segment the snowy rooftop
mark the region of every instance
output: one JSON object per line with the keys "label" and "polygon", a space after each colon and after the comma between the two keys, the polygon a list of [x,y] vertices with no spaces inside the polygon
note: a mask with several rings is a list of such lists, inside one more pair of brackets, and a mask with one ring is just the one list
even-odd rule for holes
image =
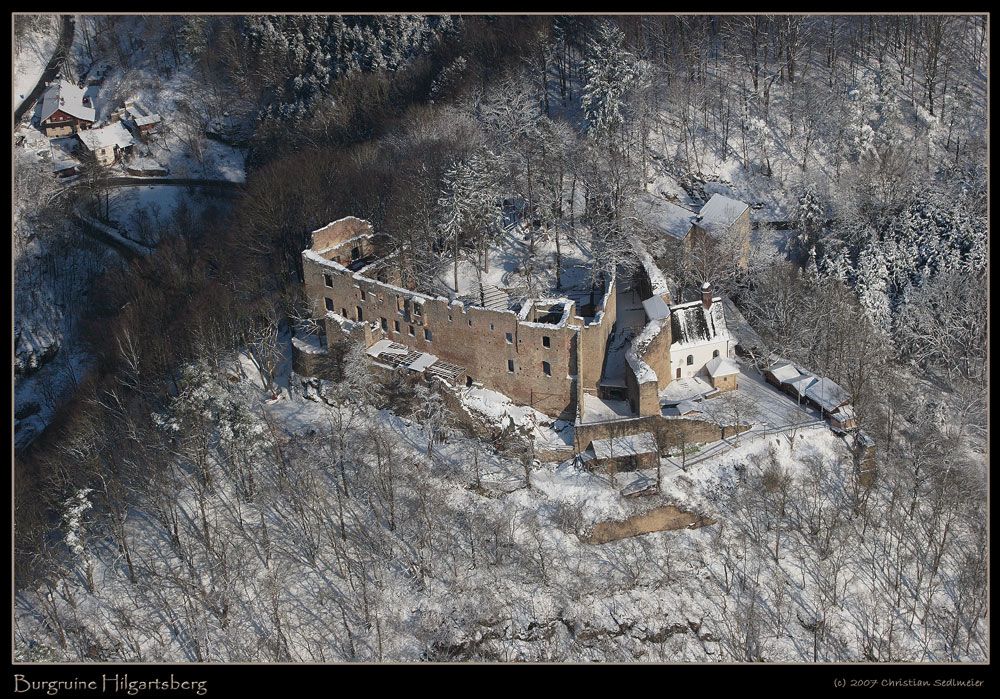
{"label": "snowy rooftop", "polygon": [[648,192],[642,192],[637,198],[635,206],[638,217],[649,226],[662,232],[669,236],[679,240],[684,238],[690,230],[695,214],[691,211]]}
{"label": "snowy rooftop", "polygon": [[791,363],[786,361],[774,365],[766,370],[780,383],[785,383],[800,376],[799,371]]}
{"label": "snowy rooftop", "polygon": [[705,310],[702,301],[697,301],[670,306],[671,313],[672,349],[680,349],[708,342],[730,341],[732,339],[727,326],[723,307],[720,298],[715,297],[709,310]]}
{"label": "snowy rooftop", "polygon": [[77,136],[87,149],[93,151],[98,149],[116,145],[121,148],[135,144],[131,135],[119,121],[98,129],[83,130],[78,132]]}
{"label": "snowy rooftop", "polygon": [[739,373],[739,366],[729,358],[719,356],[714,358],[705,365],[705,367],[711,377],[730,375]]}
{"label": "snowy rooftop", "polygon": [[831,412],[844,403],[850,400],[851,396],[846,390],[830,379],[821,377],[807,386],[805,393],[806,397],[813,401],[828,412]]}
{"label": "snowy rooftop", "polygon": [[714,388],[701,378],[696,376],[672,380],[658,393],[661,405],[668,406],[679,405],[684,402],[699,398],[715,392]]}
{"label": "snowy rooftop", "polygon": [[809,374],[802,374],[782,382],[790,386],[801,396],[805,396],[809,386],[817,380],[816,376]]}
{"label": "snowy rooftop", "polygon": [[647,315],[650,320],[655,320],[667,318],[670,314],[670,310],[666,302],[659,295],[655,295],[641,302]]}
{"label": "snowy rooftop", "polygon": [[587,423],[608,421],[634,417],[631,405],[625,400],[603,399],[595,395],[584,394],[582,422]]}
{"label": "snowy rooftop", "polygon": [[842,422],[847,420],[856,418],[856,414],[852,406],[848,405],[842,405],[834,413],[837,419]]}
{"label": "snowy rooftop", "polygon": [[724,232],[749,208],[746,203],[732,199],[716,193],[710,199],[701,209],[697,222],[698,226],[712,232]]}
{"label": "snowy rooftop", "polygon": [[593,440],[592,447],[597,459],[604,459],[658,452],[656,441],[652,433],[644,432],[639,434],[605,439]]}
{"label": "snowy rooftop", "polygon": [[151,114],[147,115],[136,115],[133,120],[136,126],[146,126],[158,123],[161,121],[161,117],[157,114]]}
{"label": "snowy rooftop", "polygon": [[664,407],[663,414],[669,416],[683,416],[695,413],[701,413],[702,409],[699,403],[691,400],[683,400],[675,406]]}
{"label": "snowy rooftop", "polygon": [[43,94],[40,117],[42,121],[46,120],[58,110],[77,118],[92,122],[96,119],[96,113],[94,107],[83,105],[84,90],[64,80],[60,80],[58,84],[49,87]]}

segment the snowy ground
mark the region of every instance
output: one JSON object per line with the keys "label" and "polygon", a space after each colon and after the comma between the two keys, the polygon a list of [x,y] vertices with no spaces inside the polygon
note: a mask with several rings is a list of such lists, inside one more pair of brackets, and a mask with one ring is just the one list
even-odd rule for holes
{"label": "snowy ground", "polygon": [[[584,241],[561,234],[560,245],[561,264],[560,285],[556,286],[556,247],[554,231],[536,231],[533,264],[529,255],[529,241],[526,233],[516,226],[507,231],[502,245],[490,247],[488,272],[483,271],[468,254],[459,264],[459,296],[466,296],[478,302],[480,285],[508,290],[514,300],[524,295],[533,298],[567,296],[579,303],[589,302],[589,283],[593,259],[588,246]],[[436,290],[441,293],[452,293],[454,288],[454,269],[451,263],[442,266],[436,282]]]}

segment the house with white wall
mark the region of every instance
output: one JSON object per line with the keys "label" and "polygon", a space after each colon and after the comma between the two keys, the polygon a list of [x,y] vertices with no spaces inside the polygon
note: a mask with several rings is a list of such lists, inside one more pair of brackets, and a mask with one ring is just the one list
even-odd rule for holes
{"label": "house with white wall", "polygon": [[736,343],[728,329],[720,297],[713,297],[711,284],[705,283],[702,287],[702,300],[670,306],[671,337],[670,354],[670,365],[675,373],[670,379],[679,379],[708,374],[706,367],[716,357],[731,358]]}

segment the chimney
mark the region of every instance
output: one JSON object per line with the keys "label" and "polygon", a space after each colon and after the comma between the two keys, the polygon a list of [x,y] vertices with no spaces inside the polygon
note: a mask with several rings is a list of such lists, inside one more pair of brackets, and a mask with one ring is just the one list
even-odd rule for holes
{"label": "chimney", "polygon": [[706,311],[710,310],[712,303],[713,290],[710,282],[704,282],[701,287],[702,301],[703,306]]}

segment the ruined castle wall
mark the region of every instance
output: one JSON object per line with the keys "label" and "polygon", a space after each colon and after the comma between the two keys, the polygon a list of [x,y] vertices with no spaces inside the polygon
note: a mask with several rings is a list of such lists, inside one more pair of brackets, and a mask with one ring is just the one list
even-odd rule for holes
{"label": "ruined castle wall", "polygon": [[601,378],[608,340],[617,319],[616,291],[617,281],[612,278],[601,301],[603,310],[598,312],[588,326],[582,317],[577,317],[573,320],[581,326],[579,356],[580,360],[579,374],[583,389],[596,389]]}
{"label": "ruined castle wall", "polygon": [[569,323],[558,325],[521,322],[513,311],[467,307],[442,297],[433,297],[386,284],[365,276],[363,271],[354,273],[337,263],[325,260],[311,250],[303,252],[304,285],[315,317],[324,318],[330,309],[352,321],[371,324],[371,342],[383,337],[418,351],[436,355],[440,360],[464,367],[466,372],[456,380],[463,384],[467,376],[488,388],[505,394],[519,404],[530,405],[547,414],[572,418],[575,408],[574,381],[571,377],[576,365],[577,328]]}

